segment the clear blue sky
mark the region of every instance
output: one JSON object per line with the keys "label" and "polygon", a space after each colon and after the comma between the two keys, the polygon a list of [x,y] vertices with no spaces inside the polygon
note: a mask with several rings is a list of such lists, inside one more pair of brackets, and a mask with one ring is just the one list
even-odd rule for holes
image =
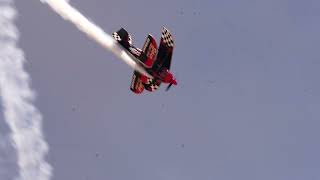
{"label": "clear blue sky", "polygon": [[132,70],[112,54],[87,38],[68,22],[64,21],[46,6],[37,1],[25,1],[17,0],[16,4],[20,14],[17,24],[21,33],[20,47],[24,49],[28,61],[26,67],[32,78],[32,85],[38,95],[36,105],[44,116],[44,132],[50,147],[48,160],[54,167],[54,180],[99,180],[103,179],[116,180],[201,180],[283,180],[320,179],[320,130],[320,87],[319,83],[320,71],[320,23],[320,2],[315,0],[259,0],[199,1],[183,0],[142,1],[120,0],[71,0],[72,4],[110,33],[122,27],[126,28],[133,36],[134,44],[141,48],[147,34],[151,32],[158,40],[163,25],[170,29],[175,38],[176,46],[173,57],[172,70],[176,74],[179,85],[166,92],[163,87],[155,93],[148,93],[138,96],[130,92],[129,85],[131,80]]}

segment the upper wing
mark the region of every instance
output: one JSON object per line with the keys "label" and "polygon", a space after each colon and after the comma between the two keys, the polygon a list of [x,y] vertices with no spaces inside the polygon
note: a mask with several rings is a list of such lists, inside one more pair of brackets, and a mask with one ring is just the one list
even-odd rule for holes
{"label": "upper wing", "polygon": [[155,64],[156,68],[159,69],[163,67],[167,68],[169,70],[171,65],[172,53],[173,53],[174,45],[174,41],[172,35],[169,30],[164,27],[163,26],[162,32],[159,49],[158,50],[157,58]]}

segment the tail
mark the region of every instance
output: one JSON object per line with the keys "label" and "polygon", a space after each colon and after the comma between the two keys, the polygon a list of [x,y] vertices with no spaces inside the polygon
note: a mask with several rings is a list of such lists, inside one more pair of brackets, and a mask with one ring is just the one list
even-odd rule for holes
{"label": "tail", "polygon": [[116,41],[117,41],[126,48],[127,48],[131,46],[132,46],[132,39],[130,34],[123,28],[122,28],[116,32],[112,33],[112,35]]}

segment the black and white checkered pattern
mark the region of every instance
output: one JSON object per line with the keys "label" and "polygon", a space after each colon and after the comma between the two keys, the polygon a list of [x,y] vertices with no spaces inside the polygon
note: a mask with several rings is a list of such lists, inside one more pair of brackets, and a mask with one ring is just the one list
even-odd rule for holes
{"label": "black and white checkered pattern", "polygon": [[154,91],[158,89],[159,87],[159,86],[154,79],[148,78],[148,80],[146,84],[144,85],[146,85],[146,89],[150,91]]}
{"label": "black and white checkered pattern", "polygon": [[163,26],[162,35],[161,37],[163,41],[168,47],[173,47],[174,45],[173,37],[172,36],[169,30],[168,30],[164,27]]}
{"label": "black and white checkered pattern", "polygon": [[130,34],[128,34],[128,41],[131,46],[132,44],[132,38]]}
{"label": "black and white checkered pattern", "polygon": [[[112,36],[116,39],[114,40],[121,41],[122,41],[121,37],[119,36],[117,32],[113,32],[115,33],[112,33]],[[131,46],[132,44],[132,39],[130,34],[128,34],[128,41]]]}
{"label": "black and white checkered pattern", "polygon": [[111,35],[118,41],[121,41],[121,37],[115,32]]}

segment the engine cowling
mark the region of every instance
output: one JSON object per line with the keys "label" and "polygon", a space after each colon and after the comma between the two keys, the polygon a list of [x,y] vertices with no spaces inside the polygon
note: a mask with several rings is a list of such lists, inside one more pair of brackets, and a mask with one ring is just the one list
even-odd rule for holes
{"label": "engine cowling", "polygon": [[177,83],[172,74],[168,69],[164,68],[159,74],[160,78],[162,81],[162,82],[167,83],[171,83],[175,85],[177,84]]}

